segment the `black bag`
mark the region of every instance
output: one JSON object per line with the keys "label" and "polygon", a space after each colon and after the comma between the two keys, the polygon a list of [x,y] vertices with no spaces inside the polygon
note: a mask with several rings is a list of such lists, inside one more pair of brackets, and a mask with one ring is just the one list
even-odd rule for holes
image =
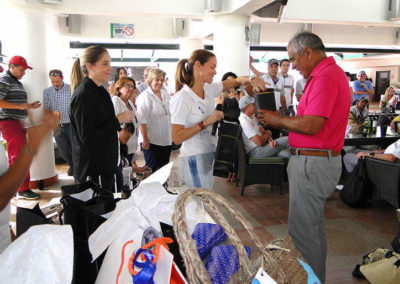
{"label": "black bag", "polygon": [[51,220],[46,218],[46,217],[40,208],[38,203],[31,209],[21,207],[17,207],[16,220],[16,236],[18,237],[29,229],[31,226],[45,224],[53,224],[55,223]]}
{"label": "black bag", "polygon": [[[62,197],[60,201],[63,206],[63,210],[60,214],[60,223],[62,223],[62,217],[65,224],[70,224],[74,233],[74,257],[73,278],[72,283],[74,284],[95,283],[101,264],[104,254],[92,263],[92,259],[88,244],[88,239],[90,235],[104,220],[100,220],[99,216],[94,216],[93,210],[87,210],[89,207],[97,205],[105,207],[104,203],[114,203],[114,209],[115,207],[115,203],[113,193],[103,189],[93,182],[89,181],[83,184],[79,184],[64,186],[61,187]],[[79,200],[72,195],[84,192],[89,189],[92,189],[92,196],[87,200]],[[100,213],[98,214],[103,214],[108,212]]]}
{"label": "black bag", "polygon": [[228,177],[229,172],[233,172],[233,163],[235,155],[237,155],[236,143],[235,142],[240,132],[239,129],[240,127],[238,123],[234,122],[228,122],[224,120],[220,122],[218,134],[218,139],[213,172],[213,175],[224,178]]}
{"label": "black bag", "polygon": [[[61,188],[62,197],[60,201],[63,206],[63,210],[60,214],[60,224],[71,224],[74,234],[74,239],[87,240],[89,236],[86,224],[85,212],[85,208],[94,204],[105,202],[114,199],[113,193],[106,190],[101,189],[98,185],[91,181],[89,181],[83,184],[78,184],[63,186]],[[90,199],[85,201],[78,199],[73,196],[75,194],[81,193],[89,189],[92,189],[93,193]]]}
{"label": "black bag", "polygon": [[346,181],[342,190],[339,195],[342,201],[347,205],[354,208],[359,208],[365,205],[366,201],[372,198],[372,192],[370,188],[366,170],[366,163],[365,159],[359,159],[357,165]]}

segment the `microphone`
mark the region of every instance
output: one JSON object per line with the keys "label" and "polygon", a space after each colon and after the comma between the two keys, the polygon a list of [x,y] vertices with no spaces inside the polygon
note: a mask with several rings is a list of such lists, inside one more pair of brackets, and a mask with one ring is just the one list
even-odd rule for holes
{"label": "microphone", "polygon": [[[214,136],[216,135],[216,131],[218,127],[219,121],[215,121],[217,122],[214,122],[212,129],[211,135]],[[222,111],[223,109],[223,108],[222,104],[217,104],[215,110]]]}

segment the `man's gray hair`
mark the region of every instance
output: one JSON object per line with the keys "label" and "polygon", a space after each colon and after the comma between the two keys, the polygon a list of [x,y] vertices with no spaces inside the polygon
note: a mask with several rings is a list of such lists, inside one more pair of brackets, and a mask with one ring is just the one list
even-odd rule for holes
{"label": "man's gray hair", "polygon": [[302,54],[306,47],[310,47],[313,50],[318,50],[325,51],[325,47],[320,38],[315,34],[310,32],[304,31],[296,34],[291,38],[288,44],[288,47],[291,43],[292,44],[294,51],[298,54]]}

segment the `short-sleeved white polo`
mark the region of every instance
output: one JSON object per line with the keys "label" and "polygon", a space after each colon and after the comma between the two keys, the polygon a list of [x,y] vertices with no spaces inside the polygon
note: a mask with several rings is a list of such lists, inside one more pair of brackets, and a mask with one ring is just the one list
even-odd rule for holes
{"label": "short-sleeved white polo", "polygon": [[250,139],[256,135],[261,135],[259,128],[257,119],[255,116],[251,117],[242,112],[239,117],[239,121],[242,129],[242,136],[245,148],[246,153],[250,152],[253,149],[257,147],[257,144],[251,140]]}
{"label": "short-sleeved white polo", "polygon": [[[173,96],[171,100],[171,123],[174,124],[182,125],[186,128],[189,128],[204,120],[212,114],[215,109],[215,97],[218,97],[223,90],[223,82],[216,82],[218,83],[205,84],[203,88],[204,92],[204,100],[194,93],[192,89],[185,84],[182,89]],[[215,152],[216,146],[216,137],[211,136],[212,125],[210,125],[183,143],[180,152],[180,157],[184,157],[198,154]]]}
{"label": "short-sleeved white polo", "polygon": [[[140,124],[146,124],[148,136],[150,143],[161,146],[165,146],[172,145],[171,122],[170,105],[170,98],[168,93],[161,89],[162,102],[149,86],[145,91],[141,93],[138,97],[136,101],[137,108],[138,118]],[[141,133],[139,135],[139,143],[143,143],[143,137]]]}

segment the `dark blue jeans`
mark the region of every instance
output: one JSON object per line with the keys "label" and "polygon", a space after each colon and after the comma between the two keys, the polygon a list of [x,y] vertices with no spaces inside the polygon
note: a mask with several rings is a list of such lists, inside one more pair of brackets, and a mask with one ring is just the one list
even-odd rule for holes
{"label": "dark blue jeans", "polygon": [[68,163],[71,168],[72,166],[72,152],[71,139],[72,141],[71,127],[70,123],[62,125],[62,126],[57,134],[55,134],[55,138],[58,148],[63,159]]}
{"label": "dark blue jeans", "polygon": [[165,146],[161,146],[153,144],[150,143],[150,146],[148,150],[146,150],[141,147],[142,150],[144,154],[145,162],[146,160],[146,165],[152,169],[152,172],[154,172],[165,165],[169,163],[170,156],[172,148],[172,145]]}

